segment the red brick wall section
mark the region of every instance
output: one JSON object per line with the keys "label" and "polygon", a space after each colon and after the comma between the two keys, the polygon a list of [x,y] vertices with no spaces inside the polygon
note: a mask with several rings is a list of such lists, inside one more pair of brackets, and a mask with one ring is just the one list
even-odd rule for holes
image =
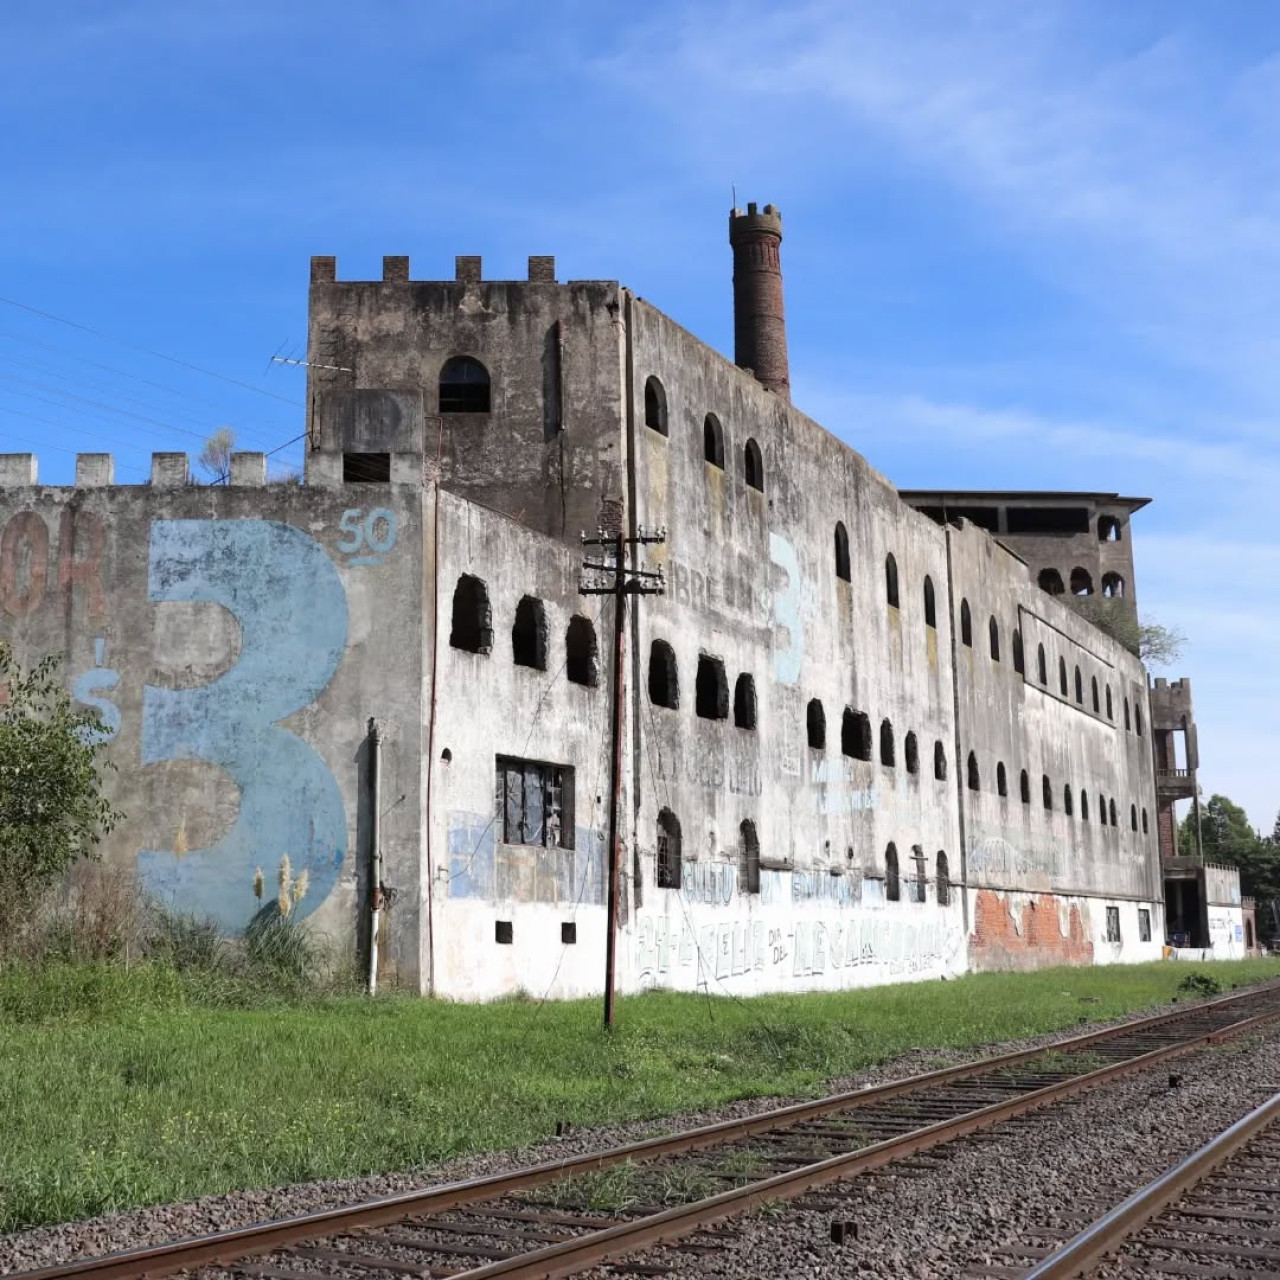
{"label": "red brick wall section", "polygon": [[1177,856],[1176,827],[1174,804],[1172,800],[1161,799],[1158,803],[1157,822],[1159,850],[1162,858],[1167,859]]}
{"label": "red brick wall section", "polygon": [[1016,917],[1018,910],[996,891],[982,890],[977,895],[974,930],[969,942],[970,962],[975,969],[986,970],[1028,969],[1055,965],[1092,963],[1093,944],[1086,936],[1079,907],[1069,908],[1067,934],[1063,934],[1060,927],[1061,900],[1051,895],[1037,896],[1021,909],[1020,919]]}

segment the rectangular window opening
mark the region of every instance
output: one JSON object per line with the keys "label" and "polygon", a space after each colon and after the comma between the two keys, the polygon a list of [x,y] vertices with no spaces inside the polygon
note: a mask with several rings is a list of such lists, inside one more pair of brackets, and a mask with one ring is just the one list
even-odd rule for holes
{"label": "rectangular window opening", "polygon": [[562,922],[561,927],[561,942],[565,945],[571,945],[576,944],[576,922]]}
{"label": "rectangular window opening", "polygon": [[391,483],[391,453],[343,453],[343,483]]}
{"label": "rectangular window opening", "polygon": [[495,781],[498,839],[505,844],[573,849],[574,843],[574,770],[570,767],[499,756],[496,760]]}
{"label": "rectangular window opening", "polygon": [[1106,907],[1106,941],[1110,943],[1117,943],[1121,942],[1121,937],[1118,907],[1110,907]]}
{"label": "rectangular window opening", "polygon": [[1140,941],[1147,942],[1151,941],[1151,914],[1149,909],[1139,908],[1138,912],[1139,922],[1139,931]]}
{"label": "rectangular window opening", "polygon": [[506,945],[511,945],[513,942],[513,922],[509,921],[495,921],[495,940],[497,944]]}

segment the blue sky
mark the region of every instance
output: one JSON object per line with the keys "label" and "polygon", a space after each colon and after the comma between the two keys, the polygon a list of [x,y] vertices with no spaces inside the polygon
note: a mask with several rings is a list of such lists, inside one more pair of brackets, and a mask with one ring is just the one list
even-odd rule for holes
{"label": "blue sky", "polygon": [[[489,276],[521,277],[527,253],[555,253],[560,278],[618,278],[723,351],[732,352],[726,217],[731,194],[781,206],[794,398],[901,486],[1083,488],[1149,495],[1155,502],[1136,517],[1137,591],[1143,613],[1183,629],[1191,642],[1175,672],[1193,678],[1206,790],[1229,793],[1268,831],[1280,802],[1274,761],[1280,673],[1265,657],[1280,620],[1280,434],[1280,9],[1266,0],[1089,2],[712,3],[410,3],[70,0],[60,6],[8,0],[0,45],[0,365],[0,449],[38,451],[42,480],[68,481],[77,450],[111,449],[120,481],[142,480],[151,449],[192,448],[217,425],[232,424],[245,447],[275,449],[302,431],[302,372],[268,365],[272,352],[305,353],[308,256],[335,253],[342,277],[377,277],[383,253],[411,253],[417,277],[450,276],[454,253],[481,252]],[[21,309],[14,302],[75,321],[78,329]]]}

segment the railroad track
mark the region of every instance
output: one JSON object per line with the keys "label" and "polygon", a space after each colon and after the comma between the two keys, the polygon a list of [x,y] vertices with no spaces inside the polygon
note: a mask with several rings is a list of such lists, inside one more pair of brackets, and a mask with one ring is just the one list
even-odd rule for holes
{"label": "railroad track", "polygon": [[1208,1280],[1280,1280],[1280,1092],[1276,1094],[1203,1147],[1087,1227],[1065,1245],[1022,1274],[1022,1280],[1070,1280],[1085,1276],[1164,1277],[1198,1277]]}
{"label": "railroad track", "polygon": [[122,1280],[200,1269],[203,1276],[263,1280],[322,1280],[326,1276],[372,1280],[465,1276],[470,1280],[569,1276],[605,1263],[613,1275],[662,1275],[696,1268],[699,1255],[720,1250],[731,1216],[775,1201],[792,1200],[805,1208],[839,1208],[816,1193],[824,1184],[865,1172],[1280,1018],[1280,983],[1271,985],[1076,1037],[1047,1048],[1020,1051],[557,1162],[205,1236],[22,1273],[16,1280]]}

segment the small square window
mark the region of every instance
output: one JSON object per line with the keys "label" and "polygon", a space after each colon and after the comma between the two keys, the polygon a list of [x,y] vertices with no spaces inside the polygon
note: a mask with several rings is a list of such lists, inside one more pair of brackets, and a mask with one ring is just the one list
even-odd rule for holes
{"label": "small square window", "polygon": [[390,483],[391,453],[343,453],[343,483]]}
{"label": "small square window", "polygon": [[495,921],[495,940],[497,944],[510,945],[513,943],[513,923],[510,921]]}
{"label": "small square window", "polygon": [[563,945],[571,945],[576,944],[576,922],[562,922],[561,927],[561,940]]}

